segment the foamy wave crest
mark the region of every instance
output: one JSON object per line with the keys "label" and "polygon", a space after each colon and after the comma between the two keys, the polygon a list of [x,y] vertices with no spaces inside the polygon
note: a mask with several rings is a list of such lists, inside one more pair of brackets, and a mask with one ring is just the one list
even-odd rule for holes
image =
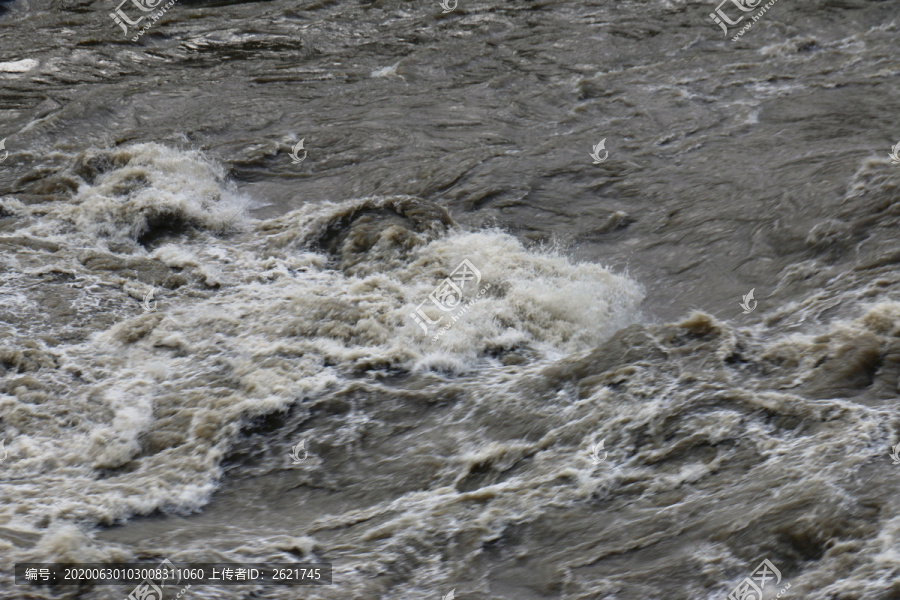
{"label": "foamy wave crest", "polygon": [[[0,286],[21,298],[15,344],[0,355],[0,416],[10,456],[0,473],[33,480],[50,495],[11,486],[0,489],[0,516],[25,533],[42,529],[39,524],[74,520],[115,523],[156,510],[187,512],[203,508],[219,485],[223,461],[255,420],[311,404],[355,385],[360,376],[378,376],[388,371],[414,377],[416,372],[491,373],[502,365],[528,368],[573,351],[588,350],[638,318],[642,292],[634,281],[593,264],[574,262],[558,252],[528,250],[512,236],[497,230],[464,232],[441,206],[409,197],[373,198],[304,207],[275,219],[247,222],[247,236],[197,235],[187,226],[217,232],[241,224],[242,200],[226,185],[223,170],[197,154],[144,143],[131,148],[87,153],[74,170],[83,182],[72,198],[41,207],[43,218],[22,223],[21,233],[52,235],[60,242],[16,246],[9,260],[44,265],[40,272],[25,271]],[[466,311],[443,315],[427,302],[433,290],[447,280],[465,259],[479,272],[464,296]],[[68,332],[63,342],[50,346],[39,337],[50,317],[58,331]],[[420,306],[439,325],[424,332],[412,316]],[[98,249],[91,235],[131,241],[125,251],[112,244]],[[30,206],[9,204],[9,211],[35,211]],[[43,295],[63,298],[48,309]],[[166,236],[146,243],[161,228]]]}
{"label": "foamy wave crest", "polygon": [[207,159],[200,152],[172,149],[157,143],[144,143],[115,149],[87,151],[76,159],[72,174],[80,184],[76,193],[70,202],[56,206],[52,215],[75,226],[84,233],[116,239],[128,238],[138,240],[163,228],[195,227],[220,233],[236,227],[241,223],[247,201],[225,180],[225,169]]}
{"label": "foamy wave crest", "polygon": [[[643,296],[640,286],[626,277],[613,274],[599,265],[573,262],[558,252],[528,250],[514,237],[499,231],[465,232],[454,224],[443,208],[428,202],[407,198],[365,200],[307,208],[258,224],[263,249],[241,256],[241,271],[254,275],[271,270],[272,255],[284,257],[285,265],[306,249],[325,267],[302,277],[282,277],[258,290],[251,280],[237,293],[251,295],[256,308],[245,307],[269,337],[317,339],[330,360],[363,368],[380,366],[413,371],[434,369],[455,372],[472,369],[488,355],[495,356],[516,353],[530,361],[558,353],[584,350],[603,341],[618,329],[636,321]],[[430,294],[465,260],[478,271],[478,281],[460,297],[457,310],[448,311],[429,301]],[[257,262],[260,255],[266,256],[265,264]],[[275,323],[270,315],[281,315]]]}
{"label": "foamy wave crest", "polygon": [[[596,264],[574,262],[554,251],[539,252],[525,249],[513,236],[497,231],[456,233],[426,245],[402,271],[401,277],[410,285],[407,304],[399,308],[396,318],[405,320],[400,333],[400,343],[415,345],[421,352],[415,368],[447,367],[471,365],[478,353],[536,352],[543,356],[586,350],[605,340],[617,330],[637,321],[643,291],[638,284],[624,276],[616,275]],[[441,309],[428,300],[430,294],[465,258],[480,271],[479,291],[487,289],[480,298],[475,290],[467,297],[464,312],[443,314]],[[424,300],[423,310],[432,321],[440,320],[426,335],[410,315]]]}
{"label": "foamy wave crest", "polygon": [[[302,209],[259,224],[258,229],[265,237],[263,254],[289,255],[300,248],[314,252],[328,266],[318,274],[323,283],[314,285],[308,276],[301,285],[288,284],[290,291],[270,287],[275,304],[261,313],[286,315],[278,324],[286,330],[316,337],[341,339],[348,351],[335,359],[345,363],[367,361],[412,370],[433,369],[459,371],[472,368],[482,355],[523,352],[533,357],[585,349],[603,341],[615,331],[636,321],[643,293],[639,285],[596,264],[574,262],[558,252],[528,250],[514,237],[499,231],[463,232],[439,205],[407,197],[365,199]],[[475,288],[465,290],[460,311],[447,311],[429,301],[429,295],[466,259],[479,273]],[[257,273],[267,269],[246,263],[246,272]],[[361,357],[358,344],[369,348]]]}

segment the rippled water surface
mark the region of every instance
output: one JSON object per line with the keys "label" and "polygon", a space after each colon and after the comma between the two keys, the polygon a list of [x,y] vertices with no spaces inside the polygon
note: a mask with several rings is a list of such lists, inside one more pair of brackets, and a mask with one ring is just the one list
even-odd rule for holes
{"label": "rippled water surface", "polygon": [[[193,585],[181,598],[351,599],[578,600],[722,600],[767,558],[781,577],[747,600],[900,600],[900,463],[890,458],[900,439],[900,161],[888,156],[900,139],[898,3],[878,0],[777,0],[753,23],[758,7],[726,35],[710,18],[715,2],[680,0],[574,2],[461,0],[446,13],[438,1],[180,1],[143,13],[138,1],[0,1],[0,383],[0,598],[121,600],[134,586],[28,587],[12,582],[16,562],[330,562],[335,569],[330,587]],[[118,9],[138,25],[121,28],[110,15]],[[721,9],[734,20],[743,12],[730,0]]]}

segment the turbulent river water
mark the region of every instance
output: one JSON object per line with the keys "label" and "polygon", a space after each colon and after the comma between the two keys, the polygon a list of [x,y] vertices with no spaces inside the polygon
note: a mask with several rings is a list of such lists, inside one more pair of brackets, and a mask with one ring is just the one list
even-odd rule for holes
{"label": "turbulent river water", "polygon": [[[888,156],[900,139],[900,4],[895,0],[643,0],[437,0],[313,1],[5,0],[0,9],[0,600],[122,600],[134,586],[47,587],[14,584],[13,564],[25,562],[329,562],[334,583],[315,587],[194,585],[180,599],[722,600],[749,579],[763,588],[739,600],[900,600],[900,461],[890,457],[900,438],[900,161]],[[752,578],[765,559],[778,573],[774,582]],[[734,26],[714,22],[717,6]]]}

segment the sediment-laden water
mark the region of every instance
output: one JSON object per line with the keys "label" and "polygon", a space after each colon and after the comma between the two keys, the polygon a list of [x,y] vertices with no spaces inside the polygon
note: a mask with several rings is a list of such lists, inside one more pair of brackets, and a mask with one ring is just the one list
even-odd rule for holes
{"label": "sediment-laden water", "polygon": [[[539,600],[723,599],[766,559],[779,571],[757,600],[900,600],[900,466],[890,453],[900,440],[900,166],[888,156],[900,139],[900,67],[896,3],[871,0],[781,0],[723,34],[708,2],[498,2],[462,0],[447,13],[435,2],[177,2],[121,29],[114,3],[10,1],[0,6],[0,339],[0,599],[123,599],[134,586],[28,587],[12,583],[16,562],[330,562],[334,584],[315,588],[195,585],[179,598],[371,599]],[[143,11],[134,3],[118,6],[134,22]]]}

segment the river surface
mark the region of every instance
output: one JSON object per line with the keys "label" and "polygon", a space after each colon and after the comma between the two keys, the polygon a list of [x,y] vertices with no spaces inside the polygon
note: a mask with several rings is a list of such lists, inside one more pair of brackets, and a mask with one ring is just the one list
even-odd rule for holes
{"label": "river surface", "polygon": [[[715,3],[696,0],[448,0],[307,1],[0,0],[0,501],[0,600],[122,600],[134,586],[40,587],[13,583],[14,562],[329,562],[333,584],[302,588],[266,585],[166,587],[171,599],[364,600],[721,600],[748,580],[761,584],[762,600],[900,600],[900,459],[890,458],[900,439],[900,165],[888,155],[900,139],[900,4],[895,0],[780,0],[745,10],[734,0],[720,6],[734,27],[714,23]],[[753,579],[765,559],[774,570],[768,580]]]}

